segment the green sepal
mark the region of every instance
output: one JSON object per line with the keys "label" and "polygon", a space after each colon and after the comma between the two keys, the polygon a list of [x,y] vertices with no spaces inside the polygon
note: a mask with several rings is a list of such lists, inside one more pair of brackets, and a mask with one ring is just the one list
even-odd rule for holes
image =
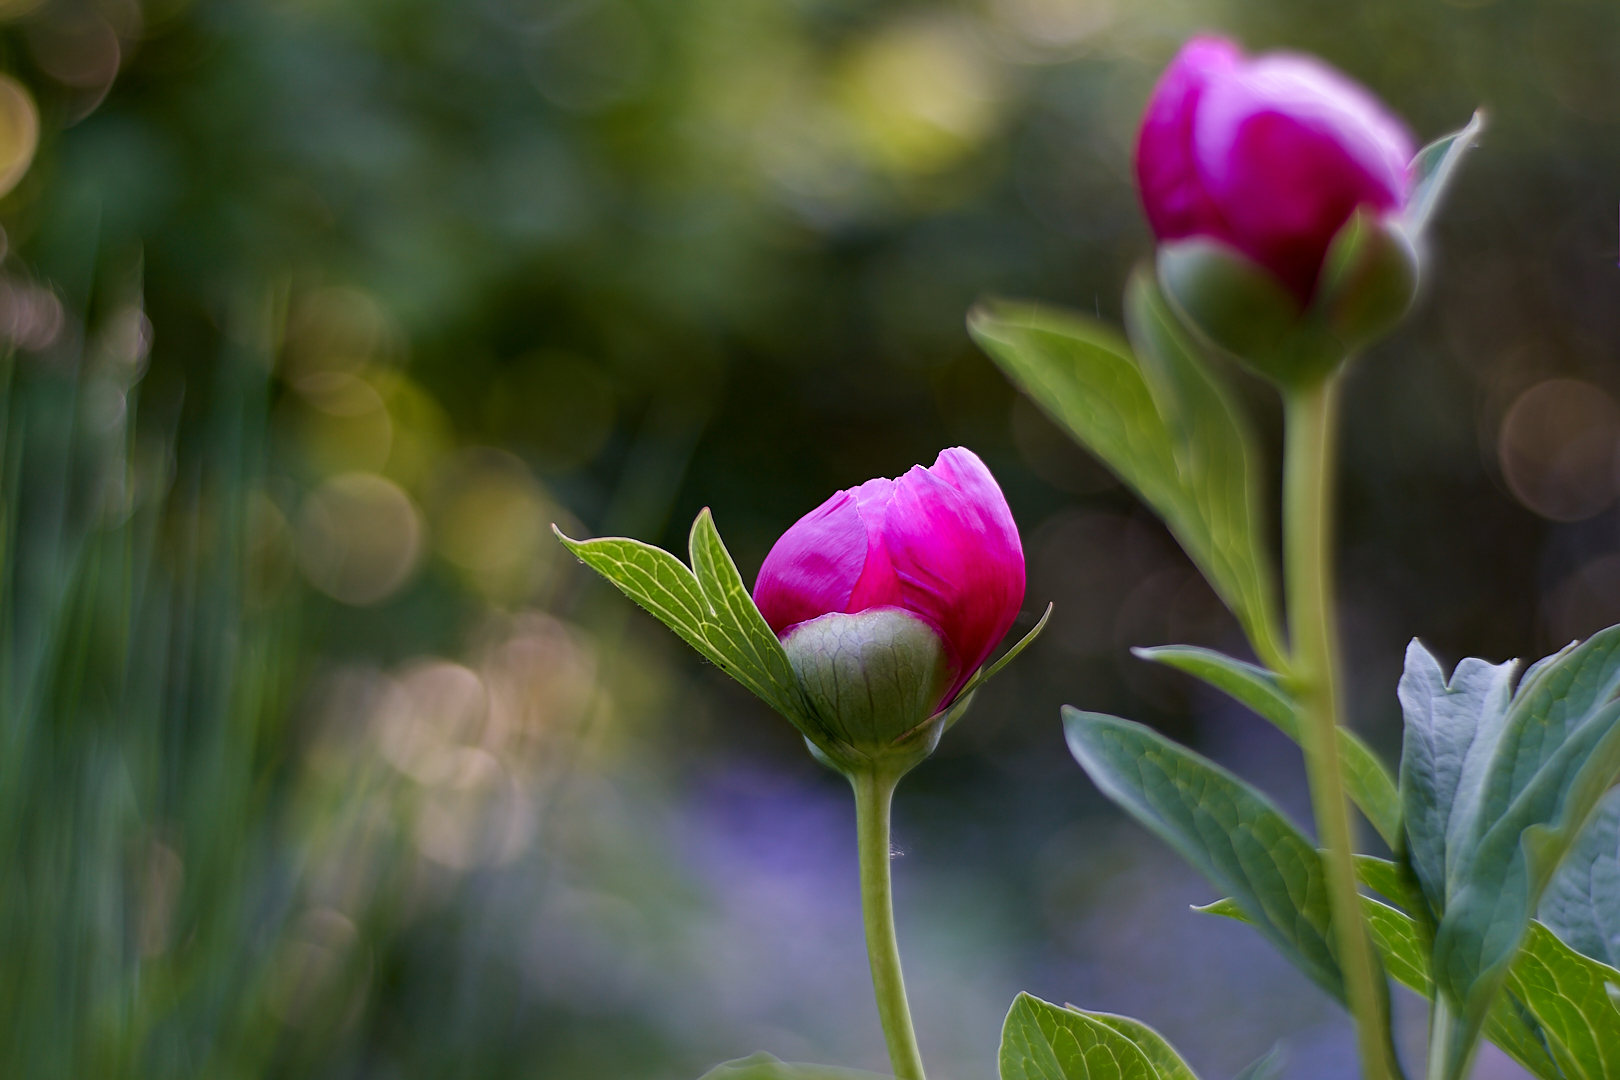
{"label": "green sepal", "polygon": [[1196,1076],[1164,1038],[1147,1025],[1127,1017],[1083,1011],[1072,1006],[1060,1007],[1021,992],[1015,999],[1004,1023],[999,1059],[1000,1080],[1197,1080]]}
{"label": "green sepal", "polygon": [[1273,273],[1230,245],[1206,236],[1163,242],[1157,248],[1156,265],[1158,280],[1167,298],[1189,326],[1222,351],[1264,369],[1265,364],[1284,349],[1304,313],[1300,302]]}
{"label": "green sepal", "polygon": [[1416,296],[1420,278],[1420,254],[1398,219],[1386,217],[1364,207],[1358,208],[1331,241],[1311,304],[1311,312],[1342,345],[1347,354],[1360,350],[1390,332],[1409,311]]}
{"label": "green sepal", "polygon": [[723,1063],[703,1075],[699,1080],[893,1080],[887,1075],[852,1069],[810,1064],[784,1062],[767,1053],[761,1052],[746,1058]]}
{"label": "green sepal", "polygon": [[[1276,726],[1294,742],[1300,743],[1299,708],[1275,672],[1198,646],[1169,645],[1132,648],[1133,655],[1181,670],[1226,693]],[[1391,849],[1398,847],[1402,836],[1400,799],[1393,775],[1375,753],[1353,732],[1341,726],[1337,730],[1340,768],[1347,794]]]}
{"label": "green sepal", "polygon": [[1415,237],[1422,235],[1454,177],[1463,155],[1476,143],[1485,126],[1485,113],[1477,109],[1466,126],[1425,146],[1410,162],[1409,171],[1412,178],[1412,189],[1403,214],[1403,223],[1408,233]]}
{"label": "green sepal", "polygon": [[807,701],[783,647],[754,604],[705,507],[693,523],[690,540],[691,569],[664,550],[637,540],[617,537],[575,541],[552,526],[560,541],[574,554],[673,631],[705,657],[792,722],[811,742],[836,747],[836,737]]}
{"label": "green sepal", "polygon": [[964,686],[953,701],[940,715],[944,717],[944,727],[947,731],[964,715],[971,699],[976,691],[1001,671],[1026,648],[1036,640],[1046,627],[1053,610],[1053,604],[1049,602],[1042,615],[1033,628],[993,663],[980,669]]}

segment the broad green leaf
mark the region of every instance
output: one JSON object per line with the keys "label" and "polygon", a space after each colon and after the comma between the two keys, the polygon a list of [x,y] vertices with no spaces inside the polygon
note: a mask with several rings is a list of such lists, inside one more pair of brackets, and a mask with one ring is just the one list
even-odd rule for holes
{"label": "broad green leaf", "polygon": [[1536,1020],[1549,1049],[1567,1080],[1609,1080],[1620,1075],[1620,1016],[1609,987],[1620,988],[1620,971],[1574,951],[1538,922],[1532,921],[1521,949],[1511,965],[1504,986],[1504,995],[1523,1003]]}
{"label": "broad green leaf", "polygon": [[1197,1080],[1196,1076],[1166,1039],[1154,1029],[1135,1019],[1115,1014],[1081,1010],[1071,1004],[1065,1006],[1067,1010],[1081,1014],[1112,1029],[1132,1041],[1152,1063],[1160,1080]]}
{"label": "broad green leaf", "polygon": [[1611,966],[1620,966],[1620,788],[1612,788],[1602,799],[1570,854],[1563,861],[1542,897],[1537,918],[1576,951]]}
{"label": "broad green leaf", "polygon": [[1005,1020],[999,1058],[1001,1080],[1197,1080],[1160,1035],[1138,1022],[1106,1014],[1092,1014],[1070,1007],[1064,1009],[1020,992]]}
{"label": "broad green leaf", "polygon": [[[1014,383],[1134,490],[1162,519],[1237,617],[1261,654],[1277,660],[1268,563],[1255,536],[1249,499],[1253,455],[1229,453],[1235,413],[1217,419],[1206,411],[1223,400],[1213,388],[1205,395],[1187,394],[1172,401],[1178,424],[1173,430],[1129,346],[1116,332],[1083,316],[1030,305],[983,304],[969,316],[969,330]],[[1193,494],[1194,484],[1214,492]]]}
{"label": "broad green leaf", "polygon": [[1409,170],[1413,179],[1413,189],[1404,211],[1402,224],[1414,237],[1422,233],[1452,179],[1463,155],[1477,140],[1484,127],[1484,113],[1476,111],[1464,129],[1441,138],[1420,150],[1410,163]]}
{"label": "broad green leaf", "polygon": [[1172,436],[1173,452],[1187,498],[1207,535],[1208,551],[1198,560],[1212,584],[1236,614],[1259,655],[1275,663],[1282,655],[1276,617],[1275,575],[1268,546],[1264,542],[1262,479],[1256,441],[1246,418],[1207,367],[1163,297],[1152,271],[1140,266],[1132,274],[1125,293],[1125,317],[1127,333],[1152,396]]}
{"label": "broad green leaf", "polygon": [[[1620,772],[1620,703],[1609,701],[1620,681],[1620,626],[1600,632],[1526,678],[1515,695],[1477,787],[1470,787],[1473,754],[1465,763],[1447,842],[1449,859],[1445,908],[1435,937],[1432,971],[1438,985],[1459,1007],[1459,1055],[1450,1066],[1453,1077],[1460,1071],[1469,1038],[1477,1029],[1555,869],[1574,844],[1595,805]],[[1467,795],[1472,795],[1473,812],[1460,831],[1456,819]]]}
{"label": "broad green leaf", "polygon": [[1357,854],[1353,858],[1358,880],[1363,884],[1398,904],[1402,901],[1406,894],[1399,865],[1391,861],[1367,855]]}
{"label": "broad green leaf", "polygon": [[[1369,897],[1362,897],[1363,915],[1387,973],[1403,985],[1427,998],[1433,998],[1434,988],[1428,972],[1427,946],[1415,921],[1402,911]],[[1566,1080],[1549,1054],[1543,1039],[1539,1034],[1540,1026],[1517,999],[1500,995],[1487,1016],[1484,1026],[1484,1035],[1533,1074],[1545,1080]],[[1240,907],[1228,897],[1193,910],[1252,923]]]}
{"label": "broad green leaf", "polygon": [[886,1075],[857,1070],[809,1064],[783,1062],[768,1053],[761,1052],[746,1058],[721,1064],[705,1074],[699,1080],[892,1080]]}
{"label": "broad green leaf", "polygon": [[[1296,706],[1273,671],[1197,646],[1171,645],[1132,649],[1134,655],[1185,671],[1226,693],[1278,727],[1295,742],[1299,741],[1299,719]],[[1347,728],[1339,727],[1338,738],[1341,771],[1348,794],[1390,848],[1397,847],[1401,836],[1400,804],[1395,782],[1389,771],[1372,750]]]}
{"label": "broad green leaf", "polygon": [[1259,931],[1280,951],[1325,990],[1343,1001],[1342,978],[1331,948],[1329,904],[1325,874],[1314,845],[1264,795],[1228,771],[1142,725],[1112,717],[1065,707],[1062,712],[1070,750],[1101,791],[1171,846],[1244,911]]}
{"label": "broad green leaf", "polygon": [[568,549],[672,630],[705,657],[790,720],[813,741],[826,742],[829,737],[805,701],[785,653],[749,597],[705,509],[694,524],[692,535],[693,556],[702,579],[670,553],[640,541],[618,537],[576,541],[553,529]]}
{"label": "broad green leaf", "polygon": [[1495,666],[1473,658],[1459,662],[1448,685],[1434,657],[1415,638],[1408,646],[1397,694],[1405,716],[1400,788],[1409,859],[1436,920],[1444,908],[1448,870],[1447,837],[1454,831],[1453,816],[1465,823],[1475,799],[1465,797],[1456,805],[1467,761],[1474,761],[1473,775],[1481,776],[1499,737],[1511,697],[1515,661]]}

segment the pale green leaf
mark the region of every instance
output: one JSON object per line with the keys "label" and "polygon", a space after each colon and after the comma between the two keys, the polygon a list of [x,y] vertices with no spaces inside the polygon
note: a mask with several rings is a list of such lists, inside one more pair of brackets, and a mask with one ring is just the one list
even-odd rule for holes
{"label": "pale green leaf", "polygon": [[721,1064],[705,1074],[699,1080],[892,1080],[886,1075],[851,1069],[809,1064],[784,1062],[762,1051],[747,1058]]}
{"label": "pale green leaf", "polygon": [[1408,169],[1412,177],[1412,193],[1408,199],[1402,220],[1403,226],[1414,236],[1422,233],[1452,180],[1463,155],[1477,140],[1484,127],[1484,113],[1476,111],[1464,129],[1441,138],[1423,148],[1413,159]]}
{"label": "pale green leaf", "polygon": [[1610,1080],[1620,1076],[1620,1017],[1608,987],[1620,987],[1620,971],[1574,951],[1538,922],[1532,921],[1504,984],[1504,993],[1523,1003],[1536,1019],[1547,1045],[1567,1080]]}
{"label": "pale green leaf", "polygon": [[[1297,707],[1273,672],[1209,649],[1194,646],[1170,645],[1132,649],[1134,655],[1176,668],[1198,678],[1235,698],[1298,742],[1300,722]],[[1352,732],[1340,726],[1338,733],[1341,773],[1349,796],[1391,848],[1397,847],[1401,835],[1400,802],[1394,779],[1375,753]]]}
{"label": "pale green leaf", "polygon": [[[1074,1008],[1061,1008],[1020,992],[1005,1020],[999,1058],[1001,1080],[1197,1080],[1166,1042],[1144,1025],[1119,1017],[1090,1014]],[[1151,1051],[1144,1049],[1137,1039],[1150,1043]]]}
{"label": "pale green leaf", "polygon": [[1325,874],[1314,845],[1262,793],[1229,772],[1142,725],[1113,717],[1063,708],[1068,747],[1099,789],[1172,847],[1251,917],[1250,921],[1281,952],[1324,989],[1343,1001],[1342,978],[1331,948],[1329,904]]}
{"label": "pale green leaf", "polygon": [[[1170,376],[1156,377],[1169,406],[1159,403],[1129,346],[1115,331],[1083,316],[1029,305],[996,304],[977,307],[968,320],[972,335],[1018,387],[1114,472],[1158,514],[1238,618],[1262,655],[1277,658],[1269,562],[1253,528],[1252,452],[1233,450],[1232,439],[1242,440],[1243,432],[1233,411],[1217,413],[1227,402],[1201,372],[1186,373],[1174,357],[1164,367],[1186,377],[1180,395],[1170,392]],[[1166,406],[1176,415],[1174,429],[1164,415]]]}
{"label": "pale green leaf", "polygon": [[1602,799],[1570,854],[1565,858],[1542,897],[1537,918],[1576,951],[1611,966],[1620,966],[1620,788],[1612,788]]}

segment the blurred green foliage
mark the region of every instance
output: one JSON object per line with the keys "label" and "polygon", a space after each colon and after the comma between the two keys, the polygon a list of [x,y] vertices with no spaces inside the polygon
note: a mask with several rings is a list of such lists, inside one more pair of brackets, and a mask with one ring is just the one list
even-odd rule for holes
{"label": "blurred green foliage", "polygon": [[[967,443],[1006,487],[1031,557],[1030,614],[1055,599],[1054,623],[1024,664],[988,690],[898,811],[925,879],[954,859],[981,891],[900,900],[933,912],[919,968],[966,940],[1005,944],[1018,971],[985,991],[1003,1009],[1013,982],[1062,1001],[1116,987],[1121,999],[1082,1001],[1160,1023],[1200,1069],[1235,1071],[1281,1032],[1193,1004],[1133,1007],[1166,995],[1151,973],[1114,974],[1074,932],[1130,873],[1060,744],[1058,703],[1125,713],[1191,734],[1208,701],[1125,649],[1176,640],[1237,648],[1238,631],[1161,528],[1008,387],[967,339],[962,319],[980,295],[1036,297],[1116,318],[1127,272],[1149,249],[1129,178],[1133,125],[1158,69],[1189,33],[1214,26],[1252,47],[1314,50],[1377,90],[1428,139],[1486,107],[1492,129],[1437,224],[1428,292],[1416,321],[1362,362],[1350,388],[1343,570],[1356,712],[1372,743],[1392,747],[1400,647],[1415,632],[1448,655],[1533,655],[1620,619],[1615,246],[1620,10],[1606,0],[1220,3],[1215,0],[870,0],[6,0],[0,59],[39,103],[40,151],[5,203],[0,328],[16,348],[6,365],[0,668],[0,1058],[5,1076],[687,1076],[763,1045],[784,1056],[872,1064],[867,1002],[791,996],[749,1015],[721,987],[714,870],[676,840],[716,783],[756,810],[776,796],[746,779],[761,761],[812,794],[822,783],[790,732],[577,571],[546,526],[680,545],[684,522],[711,505],[747,580],[780,530],[833,491]],[[925,1054],[962,1030],[961,1075],[990,1068],[999,1016],[958,1026],[926,980],[917,992]],[[1246,404],[1275,439],[1270,400],[1250,385]],[[1240,765],[1264,753],[1210,726]],[[782,985],[818,985],[815,970],[788,966]],[[1315,1023],[1307,1003],[1274,1024]]]}

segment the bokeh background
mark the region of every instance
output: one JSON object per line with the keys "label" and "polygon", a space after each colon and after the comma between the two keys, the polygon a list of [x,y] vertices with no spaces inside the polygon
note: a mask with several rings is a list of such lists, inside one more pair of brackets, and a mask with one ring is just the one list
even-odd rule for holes
{"label": "bokeh background", "polygon": [[[1132,129],[1158,70],[1193,31],[1319,53],[1378,91],[1427,141],[1486,108],[1491,124],[1434,230],[1427,295],[1408,326],[1357,364],[1346,401],[1341,570],[1355,724],[1394,761],[1400,652],[1418,634],[1445,658],[1535,656],[1620,619],[1618,198],[1620,9],[1609,0],[939,0],[2,0],[0,158],[28,171],[1,204],[0,330],[14,348],[0,384],[0,1073],[12,1077],[691,1078],[749,1052],[883,1069],[859,929],[851,811],[840,780],[813,764],[790,728],[568,558],[549,533],[638,535],[679,551],[696,510],[708,505],[749,581],[776,534],[833,491],[969,445],[1002,480],[1030,557],[1028,617],[1054,600],[1054,624],[901,789],[896,821],[899,927],[925,1056],[937,1080],[992,1077],[1000,1020],[1015,991],[1138,1016],[1164,1031],[1207,1080],[1228,1077],[1281,1040],[1292,1077],[1353,1077],[1350,1035],[1333,1006],[1243,927],[1190,912],[1211,890],[1098,796],[1063,750],[1056,707],[1064,702],[1150,721],[1260,783],[1304,819],[1299,754],[1260,721],[1129,655],[1129,646],[1182,640],[1242,651],[1236,628],[1159,524],[1009,387],[964,335],[964,312],[983,294],[1039,298],[1117,320],[1123,278],[1151,247],[1129,180]],[[1276,456],[1276,402],[1245,380],[1242,395]],[[1407,1041],[1421,1044],[1422,1010],[1402,998]],[[1480,1076],[1519,1075],[1487,1053]]]}

